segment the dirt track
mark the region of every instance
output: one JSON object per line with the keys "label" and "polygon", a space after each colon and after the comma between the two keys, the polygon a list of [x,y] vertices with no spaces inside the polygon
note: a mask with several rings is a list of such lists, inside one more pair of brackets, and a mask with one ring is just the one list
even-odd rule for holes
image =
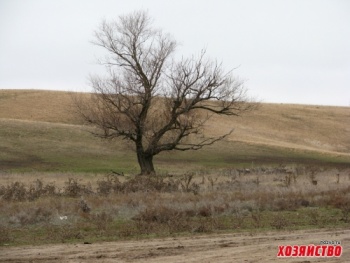
{"label": "dirt track", "polygon": [[[66,244],[35,246],[13,247],[0,247],[0,262],[164,262],[168,263],[175,262],[270,262],[274,261],[285,262],[349,262],[350,258],[350,230],[308,230],[306,231],[282,232],[275,232],[260,234],[220,234],[200,236],[132,241],[110,242],[91,244]],[[321,240],[331,240],[340,241],[343,248],[343,252],[341,258],[277,258],[278,249],[278,245],[306,245],[313,244],[318,245]]]}

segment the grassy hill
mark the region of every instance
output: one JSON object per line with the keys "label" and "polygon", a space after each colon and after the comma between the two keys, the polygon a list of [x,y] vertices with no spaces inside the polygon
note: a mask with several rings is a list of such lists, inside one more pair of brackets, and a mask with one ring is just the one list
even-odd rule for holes
{"label": "grassy hill", "polygon": [[[300,105],[262,104],[259,110],[241,117],[233,117],[222,116],[210,120],[205,129],[205,136],[216,135],[223,131],[235,129],[231,136],[226,140],[199,151],[168,153],[161,154],[155,158],[155,166],[160,171],[183,171],[214,168],[247,167],[254,165],[274,165],[287,164],[346,166],[350,166],[350,107],[335,107]],[[0,171],[59,171],[82,172],[106,172],[112,170],[133,173],[138,172],[138,166],[132,146],[123,141],[104,141],[93,136],[88,132],[91,128],[83,125],[74,112],[73,99],[74,93],[49,91],[23,90],[0,90]]]}

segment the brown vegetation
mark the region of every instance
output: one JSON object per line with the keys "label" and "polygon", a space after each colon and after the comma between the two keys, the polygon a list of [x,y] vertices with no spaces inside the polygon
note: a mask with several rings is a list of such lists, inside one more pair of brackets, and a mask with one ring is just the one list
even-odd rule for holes
{"label": "brown vegetation", "polygon": [[[237,231],[257,229],[263,230],[274,229],[298,229],[319,227],[347,227],[350,220],[349,194],[350,186],[349,170],[319,170],[315,174],[319,184],[314,185],[310,179],[310,173],[314,173],[314,168],[293,168],[293,181],[286,183],[289,170],[282,168],[263,168],[251,170],[223,170],[213,174],[189,174],[182,176],[163,175],[152,178],[139,176],[130,178],[110,175],[93,182],[77,180],[76,178],[66,178],[61,187],[37,179],[30,184],[16,181],[0,186],[0,207],[2,212],[0,220],[0,230],[3,234],[0,243],[5,244],[15,244],[81,241],[113,240],[144,236],[166,236],[176,234],[210,233],[224,231]],[[342,184],[338,183],[337,173]]]}
{"label": "brown vegetation", "polygon": [[[197,245],[197,234],[229,232],[252,233],[269,230],[288,231],[288,237],[295,229],[325,228],[348,228],[350,219],[349,197],[350,175],[346,159],[338,169],[322,169],[323,156],[326,162],[332,155],[336,163],[340,156],[349,156],[350,143],[347,134],[350,129],[348,120],[349,112],[347,107],[325,107],[298,105],[263,104],[260,110],[243,119],[237,118],[233,121],[224,118],[210,119],[204,130],[204,136],[214,136],[217,129],[235,128],[233,137],[207,151],[197,152],[198,156],[187,155],[178,161],[179,156],[167,155],[157,160],[166,171],[176,172],[149,179],[144,177],[136,178],[123,170],[126,175],[83,173],[54,171],[41,173],[39,163],[49,168],[54,164],[35,154],[45,151],[45,156],[52,156],[53,162],[62,161],[60,155],[69,160],[68,165],[76,165],[81,159],[79,153],[90,150],[96,154],[91,156],[88,162],[79,164],[81,168],[92,162],[91,169],[99,163],[93,163],[98,157],[104,167],[106,156],[113,162],[117,159],[119,165],[130,161],[123,154],[129,150],[125,145],[119,144],[121,154],[113,158],[111,146],[91,139],[86,130],[67,110],[71,104],[71,93],[38,91],[0,91],[0,118],[2,125],[1,157],[5,164],[0,172],[0,244],[8,253],[3,257],[4,263],[15,258],[20,263],[20,252],[9,249],[8,245],[72,242],[84,244],[123,239],[188,235],[195,236]],[[300,159],[301,166],[288,154],[299,153],[312,149],[317,155],[317,165],[310,167],[311,159]],[[155,256],[168,250],[148,248],[139,255],[145,259],[146,254],[152,262]],[[274,165],[263,167],[251,162],[241,168],[241,162],[270,159]],[[213,161],[214,166],[209,169],[191,161],[199,159],[203,162]],[[31,167],[31,172],[21,173],[6,169],[16,167]],[[215,251],[227,247],[234,252],[231,238],[223,246],[214,247]],[[292,161],[288,167],[278,165],[280,159],[285,162],[289,157]],[[176,248],[167,256],[187,250]],[[128,249],[124,256],[135,262]],[[223,166],[219,159],[225,157],[229,160]],[[200,251],[197,262],[202,262],[200,258],[204,252]],[[246,243],[241,248],[253,249]],[[254,242],[246,235],[245,242]],[[55,256],[58,262],[65,256]],[[108,165],[107,172],[116,168]],[[101,250],[99,256],[108,255]],[[23,259],[27,261],[28,255],[23,254]],[[94,253],[91,262],[97,260]],[[274,250],[269,262],[275,257]],[[213,238],[207,243],[213,245]],[[111,250],[115,254],[115,244]],[[194,253],[189,251],[192,260]],[[71,140],[72,136],[80,140]],[[230,156],[237,153],[235,158]]]}
{"label": "brown vegetation", "polygon": [[[312,150],[320,152],[331,152],[335,154],[349,155],[350,149],[350,137],[348,136],[350,129],[350,112],[348,107],[315,106],[309,105],[271,104],[262,104],[259,110],[247,115],[243,118],[237,118],[231,119],[223,116],[216,118],[210,119],[204,130],[204,136],[217,136],[219,130],[229,130],[234,128],[233,135],[227,139],[254,145],[270,145],[295,149]],[[13,119],[33,121],[34,126],[36,121],[75,124],[81,123],[72,110],[73,104],[72,96],[77,95],[73,93],[50,91],[18,90],[0,90],[0,119]],[[89,94],[80,94],[89,97]]]}

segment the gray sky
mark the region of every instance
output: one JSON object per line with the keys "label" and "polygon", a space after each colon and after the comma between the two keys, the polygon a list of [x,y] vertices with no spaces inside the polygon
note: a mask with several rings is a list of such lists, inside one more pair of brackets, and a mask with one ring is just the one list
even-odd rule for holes
{"label": "gray sky", "polygon": [[162,1],[158,0],[0,0],[0,89],[39,89],[85,91],[91,91],[86,77],[91,73],[102,72],[103,68],[95,63],[102,50],[89,43],[93,38],[93,32],[99,25],[103,18],[112,19],[136,10],[145,9],[154,19],[154,26],[168,32],[181,44],[176,52],[186,56],[199,53],[205,47],[208,55],[222,62],[227,70],[238,67],[233,73],[245,81],[245,85],[249,90],[249,94],[265,102],[314,104],[350,106],[350,1],[345,0],[192,0]]}

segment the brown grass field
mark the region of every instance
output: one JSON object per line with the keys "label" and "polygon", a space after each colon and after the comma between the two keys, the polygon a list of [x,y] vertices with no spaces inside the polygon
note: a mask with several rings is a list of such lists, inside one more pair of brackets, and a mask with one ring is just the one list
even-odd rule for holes
{"label": "brown grass field", "polygon": [[[223,167],[261,165],[298,164],[298,163],[311,164],[316,163],[347,166],[350,162],[350,111],[348,107],[336,107],[297,105],[262,104],[259,109],[249,114],[239,117],[219,117],[210,119],[205,128],[204,136],[213,136],[234,129],[232,135],[225,141],[197,152],[173,153],[166,153],[156,156],[156,165],[160,171],[173,172],[184,166],[188,169],[203,169]],[[1,146],[3,159],[0,169],[11,170],[41,170],[50,171],[55,170],[92,172],[106,171],[114,169],[135,173],[138,168],[131,146],[122,141],[117,141],[113,144],[100,141],[93,137],[86,131],[90,128],[83,126],[76,114],[72,97],[80,95],[74,93],[47,91],[33,91],[1,90],[0,95],[0,121],[1,125],[0,134],[3,138]],[[104,157],[103,164],[96,162],[96,154]],[[51,152],[59,145],[60,154]],[[18,162],[18,155],[23,155]],[[66,158],[70,153],[72,158]],[[59,163],[52,161],[59,159]],[[40,145],[36,143],[39,139]]]}
{"label": "brown grass field", "polygon": [[[244,116],[236,118],[225,117],[213,118],[209,122],[205,131],[205,135],[216,135],[220,132],[234,128],[235,131],[228,140],[232,141],[237,141],[249,144],[259,144],[296,149],[310,150],[333,153],[337,155],[350,155],[350,108],[346,107],[317,106],[305,105],[277,104],[262,104],[258,110]],[[25,121],[73,124],[81,124],[75,113],[71,98],[76,94],[65,92],[25,90],[0,90],[0,119],[27,120]]]}
{"label": "brown grass field", "polygon": [[[262,104],[257,111],[236,118],[222,117],[209,119],[204,131],[204,136],[212,136],[234,128],[234,132],[226,140],[199,151],[161,154],[155,160],[157,176],[150,178],[137,176],[138,168],[132,146],[123,141],[104,141],[91,135],[91,128],[84,125],[74,113],[73,97],[89,95],[51,91],[21,90],[0,90],[0,262],[270,262],[274,261],[293,262],[348,262],[350,250],[350,108],[306,105]],[[323,240],[340,242],[344,251],[340,258],[277,258],[278,245],[298,245],[319,244]]]}

